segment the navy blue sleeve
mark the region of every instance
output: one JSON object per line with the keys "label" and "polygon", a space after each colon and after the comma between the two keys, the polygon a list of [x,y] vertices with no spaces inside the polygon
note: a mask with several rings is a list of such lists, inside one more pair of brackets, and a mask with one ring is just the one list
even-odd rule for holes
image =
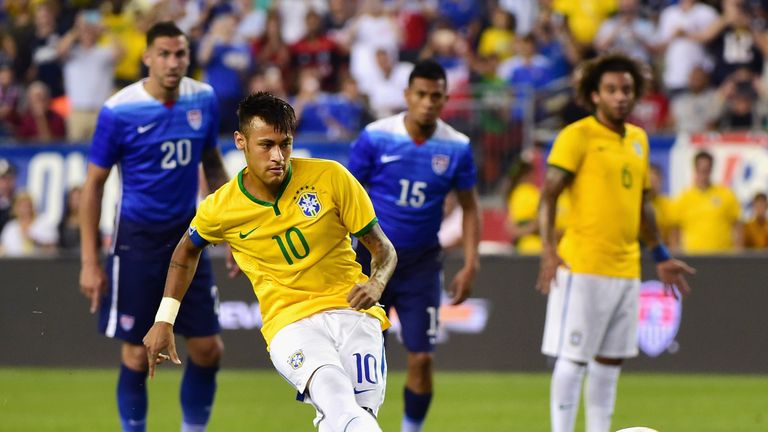
{"label": "navy blue sleeve", "polygon": [[348,166],[349,171],[357,178],[359,182],[365,185],[369,182],[370,176],[373,169],[376,158],[374,145],[367,130],[363,130],[356,141],[352,143],[350,150],[350,154]]}

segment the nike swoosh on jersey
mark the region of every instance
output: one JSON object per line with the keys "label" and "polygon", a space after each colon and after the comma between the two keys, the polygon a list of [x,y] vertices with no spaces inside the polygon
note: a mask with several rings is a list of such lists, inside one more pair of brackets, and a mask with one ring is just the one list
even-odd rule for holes
{"label": "nike swoosh on jersey", "polygon": [[153,128],[157,123],[155,122],[149,124],[137,127],[137,132],[140,134],[142,134]]}
{"label": "nike swoosh on jersey", "polygon": [[367,392],[374,390],[375,389],[370,389],[360,390],[354,389],[354,394],[359,394]]}
{"label": "nike swoosh on jersey", "polygon": [[244,239],[246,238],[252,233],[260,227],[261,226],[258,226],[249,231],[244,234],[242,231],[239,233],[240,239]]}
{"label": "nike swoosh on jersey", "polygon": [[393,162],[402,159],[403,155],[386,155],[386,154],[381,156],[380,160],[382,164],[385,164]]}

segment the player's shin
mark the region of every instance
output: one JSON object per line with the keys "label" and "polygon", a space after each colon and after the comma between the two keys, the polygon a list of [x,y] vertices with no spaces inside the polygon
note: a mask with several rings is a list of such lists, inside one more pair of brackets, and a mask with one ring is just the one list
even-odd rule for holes
{"label": "player's shin", "polygon": [[552,377],[550,400],[551,428],[552,432],[573,432],[576,416],[578,409],[581,389],[586,367],[585,366],[563,358],[558,358],[556,362]]}
{"label": "player's shin", "polygon": [[349,378],[342,369],[331,365],[325,365],[316,370],[312,377],[308,388],[310,397],[314,404],[323,415],[320,430],[335,430],[349,432],[382,432],[375,419],[368,411],[358,405],[354,395],[354,390]]}
{"label": "player's shin", "polygon": [[133,370],[123,365],[121,365],[117,389],[117,398],[118,408],[121,420],[122,432],[144,432],[146,429],[146,420],[148,403],[148,399],[146,385],[147,371],[140,372]]}
{"label": "player's shin", "polygon": [[182,432],[204,432],[210,417],[216,389],[216,374],[219,366],[207,367],[198,366],[188,358],[181,386],[181,392],[180,396],[183,414]]}
{"label": "player's shin", "polygon": [[615,404],[617,385],[621,367],[619,366],[602,364],[591,360],[588,366],[585,393],[586,432],[610,432],[610,426]]}

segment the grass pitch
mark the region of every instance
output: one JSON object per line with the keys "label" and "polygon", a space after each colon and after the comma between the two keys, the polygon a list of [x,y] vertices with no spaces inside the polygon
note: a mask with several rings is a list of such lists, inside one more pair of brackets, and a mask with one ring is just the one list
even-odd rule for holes
{"label": "grass pitch", "polygon": [[[620,380],[618,401],[614,418],[614,429],[640,425],[652,427],[662,432],[709,432],[768,431],[768,376],[634,374],[625,372]],[[117,370],[61,369],[0,369],[0,432],[119,431],[115,395]],[[436,394],[425,431],[431,432],[474,431],[491,432],[544,432],[548,430],[548,374],[439,372],[436,379]],[[312,431],[313,408],[293,401],[295,393],[273,370],[223,370],[219,377],[219,390],[209,429],[213,432],[262,431]],[[150,385],[149,432],[178,431],[181,416],[178,400],[179,369],[163,366]],[[383,431],[399,431],[404,375],[396,372],[389,374],[387,398],[379,416]],[[583,431],[583,416],[579,416],[576,431]]]}

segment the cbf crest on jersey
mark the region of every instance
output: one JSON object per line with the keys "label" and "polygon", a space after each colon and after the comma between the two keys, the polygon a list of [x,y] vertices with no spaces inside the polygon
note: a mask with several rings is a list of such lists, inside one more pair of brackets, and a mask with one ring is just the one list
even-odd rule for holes
{"label": "cbf crest on jersey", "polygon": [[640,291],[640,296],[638,330],[638,346],[648,357],[657,357],[670,347],[676,336],[680,325],[682,309],[681,302],[670,293],[666,293],[662,283],[655,280],[643,282]]}
{"label": "cbf crest on jersey", "polygon": [[187,119],[188,123],[192,129],[196,130],[200,129],[202,125],[203,119],[202,110],[198,109],[187,110]]}
{"label": "cbf crest on jersey", "polygon": [[447,155],[437,154],[432,156],[432,168],[436,175],[441,175],[446,172],[449,166],[450,162],[450,157]]}
{"label": "cbf crest on jersey", "polygon": [[318,196],[316,192],[302,192],[298,199],[297,203],[303,214],[307,217],[316,217],[320,213],[322,206],[319,200]]}
{"label": "cbf crest on jersey", "polygon": [[290,356],[288,360],[288,364],[295,370],[303,366],[305,360],[305,356],[302,350],[297,350]]}

